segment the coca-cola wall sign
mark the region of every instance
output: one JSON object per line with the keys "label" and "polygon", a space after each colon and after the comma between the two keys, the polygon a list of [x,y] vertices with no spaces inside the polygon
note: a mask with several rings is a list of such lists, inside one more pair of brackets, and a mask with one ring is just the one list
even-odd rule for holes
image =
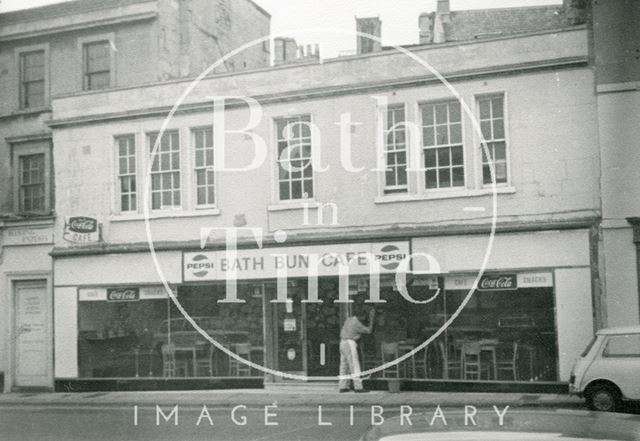
{"label": "coca-cola wall sign", "polygon": [[107,301],[112,302],[127,302],[136,301],[140,300],[139,288],[135,287],[128,287],[124,288],[107,288]]}
{"label": "coca-cola wall sign", "polygon": [[85,216],[76,216],[74,217],[68,217],[65,219],[65,223],[63,235],[63,239],[69,242],[76,243],[84,243],[99,242],[99,227],[97,219]]}
{"label": "coca-cola wall sign", "polygon": [[517,285],[517,274],[491,274],[489,275],[483,275],[480,280],[478,286],[478,291],[510,290],[516,290],[518,286]]}

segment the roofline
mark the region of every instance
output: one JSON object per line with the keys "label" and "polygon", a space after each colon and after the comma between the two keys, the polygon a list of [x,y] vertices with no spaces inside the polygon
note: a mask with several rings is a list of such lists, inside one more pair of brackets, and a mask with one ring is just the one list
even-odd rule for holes
{"label": "roofline", "polygon": [[[12,14],[16,14],[35,15],[42,12],[44,10],[49,9],[52,11],[63,8],[68,7],[68,4],[76,2],[74,3],[82,4],[82,0],[66,0],[55,3],[33,7],[17,9],[0,13],[0,18],[9,16]],[[86,7],[85,5],[83,10],[67,13],[54,15],[53,17],[47,17],[46,19],[75,15],[84,13],[109,9],[111,9],[108,7],[101,4],[96,7]],[[41,17],[28,17],[13,21],[13,23],[29,22],[43,20]],[[132,3],[142,3],[157,2],[157,0],[137,0]]]}
{"label": "roofline", "polygon": [[[540,35],[569,32],[574,32],[582,30],[586,30],[586,25],[579,25],[575,26],[523,34],[514,34],[499,36],[492,38],[488,38],[460,41],[452,41],[439,44],[424,44],[409,48],[421,50],[438,49],[454,46],[477,44],[481,44],[508,39],[517,39],[530,37]],[[52,97],[54,99],[60,99],[93,94],[107,93],[131,89],[150,88],[171,84],[188,84],[194,81],[198,77],[194,76],[192,77],[165,80],[130,86],[118,87],[106,90],[90,91],[81,91],[57,95]],[[213,75],[208,75],[203,79],[210,79],[234,76],[239,76],[271,71],[297,68],[305,64],[318,64],[318,62],[313,60],[308,62],[285,63],[277,65],[237,71],[217,73]],[[383,57],[391,55],[390,50],[381,50],[381,51],[363,54],[357,54],[346,56],[340,56],[321,60],[320,64],[338,63],[367,58]],[[406,48],[403,44],[400,48]]]}
{"label": "roofline", "polygon": [[253,0],[248,0],[259,12],[266,16],[270,18],[272,17],[271,14]]}

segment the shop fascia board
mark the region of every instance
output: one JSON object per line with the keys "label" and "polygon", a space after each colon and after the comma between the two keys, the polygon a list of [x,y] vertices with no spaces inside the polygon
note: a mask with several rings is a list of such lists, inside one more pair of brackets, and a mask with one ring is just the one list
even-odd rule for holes
{"label": "shop fascia board", "polygon": [[[486,234],[491,233],[491,225],[470,225],[404,227],[370,231],[354,231],[335,234],[325,231],[321,233],[308,233],[298,236],[290,234],[286,246],[356,242],[388,240],[408,240],[412,238],[440,236],[456,236]],[[598,224],[600,220],[600,216],[594,215],[566,220],[556,220],[540,222],[522,222],[504,223],[496,226],[496,233],[509,233],[563,230],[586,229]],[[146,241],[137,243],[121,244],[100,243],[96,245],[69,247],[54,247],[50,254],[53,258],[59,258],[88,255],[119,254],[145,252],[149,252],[149,245]],[[184,251],[201,250],[200,241],[154,242],[154,251]],[[255,248],[255,239],[238,238],[238,249],[250,249]],[[221,241],[208,244],[205,250],[225,250],[225,243]],[[262,247],[282,247],[282,245],[271,238],[264,238]]]}

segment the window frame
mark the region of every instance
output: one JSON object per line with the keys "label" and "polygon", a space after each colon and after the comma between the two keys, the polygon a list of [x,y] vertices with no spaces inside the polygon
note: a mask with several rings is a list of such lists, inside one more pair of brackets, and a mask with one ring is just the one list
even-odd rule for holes
{"label": "window frame", "polygon": [[[403,102],[397,103],[390,103],[386,102],[385,105],[379,106],[379,115],[382,121],[381,145],[381,153],[383,160],[383,169],[381,175],[381,192],[382,196],[406,195],[410,194],[410,185],[412,165],[411,162],[412,154],[411,141],[411,131],[406,124],[412,122],[408,120],[408,108],[407,103]],[[387,132],[390,130],[387,128],[389,111],[395,108],[402,108],[404,115],[404,129],[405,145],[404,149],[406,161],[405,169],[406,177],[406,184],[402,185],[395,185],[391,186],[387,184],[386,174],[388,167]],[[400,152],[403,150],[394,149],[393,152]]]}
{"label": "window frame", "polygon": [[[197,170],[200,168],[197,166],[196,155],[196,131],[205,130],[209,129],[213,131],[213,127],[209,125],[203,125],[201,126],[194,126],[189,128],[189,163],[189,169],[191,173],[190,179],[191,187],[189,192],[192,199],[192,205],[195,210],[216,209],[218,206],[218,174],[214,169],[213,172],[213,197],[214,201],[210,204],[199,204],[197,192],[198,191],[197,176]],[[215,151],[215,142],[212,134],[212,150]],[[215,152],[213,159],[215,165]],[[207,167],[199,167],[206,170]]]}
{"label": "window frame", "polygon": [[[419,163],[417,167],[420,171],[418,193],[423,195],[427,195],[451,192],[454,193],[462,191],[466,191],[469,187],[468,164],[468,158],[465,140],[466,133],[465,114],[460,100],[450,97],[430,100],[417,101],[417,107],[416,118],[420,132],[418,136],[419,142],[418,146],[419,152],[417,156]],[[422,111],[424,106],[433,106],[453,103],[459,105],[460,119],[460,144],[454,144],[425,146],[424,139],[424,130],[425,126]],[[451,148],[458,145],[462,148],[462,155],[463,185],[457,186],[427,188],[425,157],[426,150],[431,149],[437,150],[444,148]],[[449,117],[449,109],[447,106],[447,127],[450,126]],[[448,137],[450,138],[450,129],[448,127]],[[436,166],[436,169],[445,168]],[[449,168],[451,171],[452,167],[450,164]]]}
{"label": "window frame", "polygon": [[[17,75],[18,89],[17,100],[18,98],[17,108],[22,111],[34,111],[48,108],[50,105],[50,93],[49,89],[50,85],[50,69],[49,46],[48,42],[42,44],[20,47],[15,50],[15,63]],[[25,106],[24,103],[23,80],[23,56],[29,53],[38,52],[43,51],[44,66],[43,69],[43,103],[39,106]]]}
{"label": "window frame", "polygon": [[631,332],[633,333],[619,334],[613,334],[608,336],[603,346],[602,353],[602,358],[621,358],[623,359],[636,358],[640,359],[640,347],[638,347],[638,353],[634,354],[621,354],[617,353],[611,354],[608,353],[609,346],[612,340],[619,337],[626,337],[635,336],[640,344],[640,334]]}
{"label": "window frame", "polygon": [[[83,38],[78,38],[77,43],[78,56],[80,69],[79,70],[79,90],[86,92],[91,92],[102,91],[116,87],[116,77],[117,73],[116,68],[116,51],[112,49],[115,47],[115,37],[114,33],[106,33]],[[109,48],[109,83],[108,87],[97,89],[92,89],[88,88],[85,81],[86,73],[86,62],[85,47],[92,44],[96,44],[101,42],[108,42]]]}
{"label": "window frame", "polygon": [[[474,95],[476,118],[479,126],[481,125],[480,110],[480,101],[498,97],[502,97],[503,103],[503,122],[504,138],[502,138],[505,144],[506,178],[505,182],[500,183],[496,181],[495,186],[500,188],[505,187],[512,187],[512,181],[511,152],[510,144],[509,131],[508,93],[504,90],[498,90],[485,92]],[[492,187],[493,183],[484,184],[484,168],[482,139],[474,129],[474,149],[477,166],[479,170],[477,183],[479,188],[487,189]],[[493,139],[489,140],[485,139],[487,141],[487,145],[492,142],[497,142]]]}
{"label": "window frame", "polygon": [[[14,201],[13,205],[15,213],[22,214],[26,214],[49,215],[53,210],[53,203],[52,199],[53,185],[52,180],[53,174],[52,153],[51,151],[52,147],[51,138],[46,137],[41,139],[17,142],[10,143],[12,158],[13,189]],[[34,155],[44,154],[44,208],[40,211],[22,211],[23,204],[21,197],[21,178],[20,173],[22,157]]]}
{"label": "window frame", "polygon": [[[114,156],[114,173],[115,183],[114,188],[115,192],[114,197],[115,212],[122,214],[128,214],[139,213],[143,202],[141,199],[139,172],[141,163],[139,151],[139,140],[136,133],[121,133],[113,136]],[[121,197],[122,197],[120,180],[123,175],[120,173],[119,164],[120,157],[119,150],[119,138],[131,138],[133,141],[133,146],[135,165],[133,174],[125,175],[134,177],[136,189],[132,194],[134,194],[136,199],[136,207],[132,210],[122,210]]]}
{"label": "window frame", "polygon": [[309,197],[305,198],[287,199],[282,199],[280,192],[280,165],[278,147],[279,137],[277,125],[279,121],[286,120],[290,120],[298,118],[308,117],[310,123],[313,127],[314,121],[312,112],[297,112],[294,113],[272,117],[271,124],[271,129],[273,132],[272,138],[275,146],[273,150],[274,159],[273,174],[274,187],[273,200],[278,204],[291,204],[293,205],[308,202],[315,202],[317,191],[317,180],[316,171],[313,167],[313,153],[314,145],[318,145],[314,135],[313,130],[310,130],[310,135],[311,155],[310,159],[312,168],[311,179],[313,194]]}
{"label": "window frame", "polygon": [[[167,128],[161,135],[166,136],[176,133],[179,145],[178,148],[179,167],[170,171],[163,171],[153,172],[151,156],[153,146],[150,141],[152,135],[160,136],[160,131],[154,130],[145,132],[144,162],[145,166],[145,174],[149,173],[147,178],[151,181],[148,183],[149,189],[149,210],[155,212],[163,212],[184,211],[187,204],[185,201],[185,185],[189,180],[185,179],[184,168],[184,152],[182,134],[181,128]],[[175,205],[165,206],[161,201],[160,208],[153,208],[153,178],[154,173],[174,173],[178,172],[179,183],[178,192],[180,200],[180,205]],[[160,151],[156,151],[156,158],[159,152]]]}

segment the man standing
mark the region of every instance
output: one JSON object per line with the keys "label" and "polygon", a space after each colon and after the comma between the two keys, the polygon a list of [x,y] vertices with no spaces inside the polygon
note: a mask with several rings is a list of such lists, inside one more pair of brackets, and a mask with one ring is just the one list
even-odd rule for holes
{"label": "man standing", "polygon": [[[343,325],[340,334],[341,339],[340,344],[340,376],[355,375],[352,379],[355,392],[369,392],[363,388],[362,380],[359,377],[361,372],[357,348],[357,340],[364,334],[369,334],[372,332],[375,314],[375,309],[371,308],[369,312],[369,326],[363,324],[366,318],[366,314],[363,308],[358,314],[348,318]],[[350,390],[349,385],[350,380],[341,378],[339,381],[339,392],[347,392]]]}

